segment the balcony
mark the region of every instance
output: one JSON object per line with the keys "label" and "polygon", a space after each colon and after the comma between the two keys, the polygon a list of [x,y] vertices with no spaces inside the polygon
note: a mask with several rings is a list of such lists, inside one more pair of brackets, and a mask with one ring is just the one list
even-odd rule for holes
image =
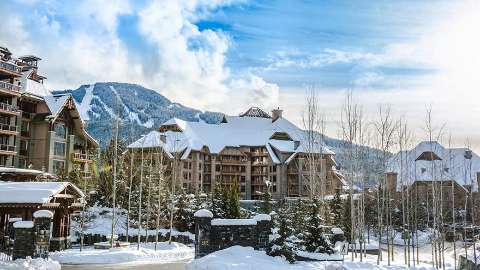
{"label": "balcony", "polygon": [[20,114],[21,111],[18,108],[18,107],[5,103],[0,103],[0,113],[3,113],[16,115]]}
{"label": "balcony", "polygon": [[80,153],[72,153],[72,161],[74,162],[87,163],[91,163],[92,161],[89,156],[88,154]]}
{"label": "balcony", "polygon": [[7,93],[7,94],[20,95],[20,93],[21,87],[7,82],[1,81],[0,82],[0,92]]}
{"label": "balcony", "polygon": [[0,122],[0,134],[13,135],[17,135],[18,131],[16,126],[14,126],[6,124],[1,124]]}
{"label": "balcony", "polygon": [[16,155],[16,147],[13,145],[0,144],[0,154],[3,155]]}
{"label": "balcony", "polygon": [[12,76],[16,76],[18,77],[22,75],[21,72],[21,68],[18,66],[14,64],[3,61],[0,61],[0,73],[3,73]]}

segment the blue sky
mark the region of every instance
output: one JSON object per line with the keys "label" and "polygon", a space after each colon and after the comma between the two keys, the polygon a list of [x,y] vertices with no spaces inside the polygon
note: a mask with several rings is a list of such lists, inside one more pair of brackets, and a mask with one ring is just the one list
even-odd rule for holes
{"label": "blue sky", "polygon": [[337,132],[341,105],[346,90],[353,90],[357,101],[363,104],[367,115],[374,119],[378,104],[391,104],[396,117],[403,116],[411,121],[418,137],[422,138],[423,117],[426,107],[432,106],[439,123],[446,123],[455,134],[458,142],[474,138],[480,129],[470,127],[480,113],[476,102],[479,77],[476,71],[480,65],[478,27],[480,23],[480,4],[476,1],[319,1],[255,1],[251,0],[133,1],[103,1],[99,0],[63,1],[10,0],[0,2],[0,14],[8,22],[0,27],[0,45],[8,46],[16,54],[36,54],[43,58],[41,69],[48,78],[48,86],[53,89],[76,88],[80,85],[101,81],[117,81],[137,83],[155,89],[174,101],[205,110],[219,110],[236,115],[250,105],[257,105],[269,109],[280,106],[293,121],[300,123],[306,88],[313,86],[317,90],[329,122],[328,134],[335,136]]}

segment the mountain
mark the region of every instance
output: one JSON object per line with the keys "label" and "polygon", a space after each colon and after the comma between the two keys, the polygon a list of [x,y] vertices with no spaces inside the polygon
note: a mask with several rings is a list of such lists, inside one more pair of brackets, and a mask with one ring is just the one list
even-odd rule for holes
{"label": "mountain", "polygon": [[[89,85],[83,85],[74,90],[53,91],[53,94],[61,94],[70,93],[78,104],[78,108],[87,125],[87,131],[104,147],[108,144],[114,129],[116,115],[120,115],[119,136],[127,143],[137,139],[143,134],[158,127],[164,122],[173,117],[189,121],[204,121],[208,123],[219,123],[224,115],[219,112],[200,111],[171,101],[157,92],[138,85],[114,82],[101,82]],[[350,164],[346,154],[345,141],[324,136],[326,145],[336,153],[335,158],[340,167],[346,167]],[[380,153],[377,149],[365,147],[365,161],[371,169],[376,155]]]}
{"label": "mountain", "polygon": [[157,127],[162,123],[173,117],[190,121],[204,121],[208,123],[220,123],[223,113],[196,110],[171,101],[155,91],[138,85],[132,84],[112,82],[102,82],[89,85],[82,85],[78,89],[72,90],[53,91],[53,94],[57,94],[70,93],[78,104],[78,108],[82,117],[87,122],[87,130],[93,137],[99,141],[102,146],[106,146],[112,135],[115,123],[115,116],[118,115],[120,120],[119,136],[127,140],[127,138],[136,139],[142,134]]}

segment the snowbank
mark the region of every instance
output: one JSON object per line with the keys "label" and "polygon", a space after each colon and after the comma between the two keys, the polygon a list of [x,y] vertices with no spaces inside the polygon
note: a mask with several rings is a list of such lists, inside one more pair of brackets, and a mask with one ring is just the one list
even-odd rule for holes
{"label": "snowbank", "polygon": [[194,249],[182,244],[173,242],[169,245],[168,242],[160,242],[157,247],[157,250],[154,250],[154,243],[141,244],[139,251],[134,244],[127,248],[116,248],[103,250],[95,249],[90,247],[81,251],[78,249],[72,249],[56,252],[50,254],[51,258],[58,261],[62,264],[112,264],[129,263],[133,262],[138,263],[166,263],[191,259],[194,257]]}
{"label": "snowbank", "polygon": [[50,259],[43,259],[39,258],[33,259],[28,258],[26,259],[18,259],[14,261],[0,261],[0,269],[5,270],[60,270],[61,268],[59,263]]}
{"label": "snowbank", "polygon": [[[204,257],[189,262],[186,266],[186,270],[223,270],[227,269],[232,270],[280,270],[294,269],[299,270],[304,270],[315,269],[310,267],[305,263],[301,263],[291,264],[282,258],[269,256],[263,251],[258,251],[250,247],[233,246],[229,248],[215,252]],[[323,268],[314,268],[317,269],[325,269]]]}

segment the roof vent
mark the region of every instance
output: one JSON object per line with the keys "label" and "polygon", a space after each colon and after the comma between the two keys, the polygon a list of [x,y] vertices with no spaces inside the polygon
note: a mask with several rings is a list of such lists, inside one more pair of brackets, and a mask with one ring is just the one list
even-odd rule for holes
{"label": "roof vent", "polygon": [[465,154],[464,155],[465,159],[469,159],[468,160],[472,159],[472,151],[468,149],[469,150],[465,150]]}
{"label": "roof vent", "polygon": [[272,110],[272,122],[274,122],[278,119],[282,117],[282,112],[284,111],[279,108]]}

